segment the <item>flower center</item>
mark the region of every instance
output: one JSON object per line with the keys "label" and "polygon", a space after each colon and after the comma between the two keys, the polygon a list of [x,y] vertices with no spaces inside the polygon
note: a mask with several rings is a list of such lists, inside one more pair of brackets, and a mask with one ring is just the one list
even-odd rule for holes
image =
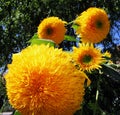
{"label": "flower center", "polygon": [[92,58],[91,55],[84,55],[83,60],[82,58],[83,63],[87,63],[91,62]]}
{"label": "flower center", "polygon": [[47,28],[46,31],[47,35],[51,35],[53,32],[52,28]]}
{"label": "flower center", "polygon": [[98,20],[96,23],[96,27],[98,28],[102,28],[103,25],[101,21]]}

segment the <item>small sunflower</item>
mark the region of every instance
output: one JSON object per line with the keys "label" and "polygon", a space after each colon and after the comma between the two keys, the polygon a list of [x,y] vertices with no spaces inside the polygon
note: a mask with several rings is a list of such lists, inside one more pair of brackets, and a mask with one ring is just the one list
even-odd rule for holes
{"label": "small sunflower", "polygon": [[71,58],[68,53],[64,52],[60,49],[43,45],[34,45],[28,47],[17,54],[14,54],[12,63],[8,65],[8,69],[9,69],[8,73],[5,75],[7,92],[10,104],[16,109],[21,112],[22,115],[73,115],[80,107],[81,102],[82,104],[84,93],[84,83],[85,79],[88,79],[88,85],[90,82],[86,75],[75,68],[75,66],[70,62]]}
{"label": "small sunflower", "polygon": [[79,48],[74,47],[73,53],[72,54],[73,58],[79,66],[81,70],[86,71],[92,72],[90,71],[96,69],[102,68],[101,67],[101,65],[100,64],[104,62],[104,58],[102,58],[102,54],[100,50],[100,49],[94,47],[93,44],[86,43],[88,44],[83,43],[82,44],[78,44],[80,45]]}
{"label": "small sunflower", "polygon": [[84,42],[95,43],[101,42],[104,38],[105,39],[109,31],[110,27],[110,23],[108,17],[108,16],[104,10],[99,8],[92,7],[86,10],[87,11],[82,12],[80,16],[78,16],[74,22],[79,25],[78,29],[76,31],[77,35],[78,33],[82,39],[80,39]]}
{"label": "small sunflower", "polygon": [[62,42],[64,40],[64,36],[66,32],[65,24],[64,21],[63,21],[57,17],[47,17],[49,18],[45,18],[39,25],[38,28],[38,32],[37,33],[39,38],[48,39],[52,40],[56,43],[58,44]]}

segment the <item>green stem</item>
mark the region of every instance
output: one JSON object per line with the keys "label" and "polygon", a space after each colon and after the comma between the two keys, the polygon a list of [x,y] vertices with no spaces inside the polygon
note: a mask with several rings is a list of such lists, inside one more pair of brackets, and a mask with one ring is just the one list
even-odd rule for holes
{"label": "green stem", "polygon": [[96,115],[97,108],[97,104],[98,100],[99,90],[97,90],[96,93],[96,100],[95,105],[96,105],[93,112],[93,115]]}
{"label": "green stem", "polygon": [[[83,113],[83,104],[80,112],[80,115],[84,114]],[[83,101],[83,103],[84,103],[84,102]]]}
{"label": "green stem", "polygon": [[4,102],[0,110],[0,113],[2,113],[4,109],[4,107],[6,103]]}
{"label": "green stem", "polygon": [[69,25],[73,24],[74,21],[72,21],[68,23],[66,24]]}
{"label": "green stem", "polygon": [[98,104],[97,106],[98,102],[99,91],[99,87],[100,77],[99,79],[100,75],[99,77],[98,75],[97,84],[96,96],[95,101],[95,107],[93,111],[93,115],[96,115],[97,109]]}

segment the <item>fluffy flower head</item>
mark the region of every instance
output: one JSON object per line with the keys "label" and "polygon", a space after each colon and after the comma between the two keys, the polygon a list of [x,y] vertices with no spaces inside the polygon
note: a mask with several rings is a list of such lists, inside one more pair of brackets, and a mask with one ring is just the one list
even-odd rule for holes
{"label": "fluffy flower head", "polygon": [[65,25],[64,21],[63,21],[57,17],[47,17],[49,18],[45,18],[39,25],[38,28],[38,32],[37,33],[39,38],[48,39],[52,40],[53,41],[58,44],[64,40],[64,36],[66,31],[65,26]]}
{"label": "fluffy flower head", "polygon": [[77,35],[78,33],[81,37],[83,42],[96,43],[100,42],[104,39],[105,39],[109,31],[110,25],[110,23],[108,19],[108,16],[104,10],[99,8],[98,8],[93,7],[89,8],[85,11],[81,13],[81,15],[76,18],[75,23],[76,23],[81,26],[77,29]]}
{"label": "fluffy flower head", "polygon": [[6,81],[7,94],[11,105],[22,113],[22,115],[73,115],[76,110],[80,108],[80,104],[82,103],[84,92],[84,79],[88,79],[86,75],[75,68],[71,62],[70,64],[70,58],[69,54],[66,53],[59,49],[55,49],[52,47],[47,46],[49,45],[44,45],[36,46],[38,45],[34,45],[28,47],[17,54],[14,54],[12,63],[7,66],[9,70],[5,77]]}
{"label": "fluffy flower head", "polygon": [[100,64],[104,62],[104,59],[102,58],[102,54],[100,50],[101,49],[94,48],[93,44],[86,43],[88,44],[83,43],[81,44],[80,44],[79,48],[74,47],[73,54],[72,53],[73,57],[73,58],[80,67],[81,70],[86,71],[84,70],[91,72],[91,70],[97,69],[101,68]]}

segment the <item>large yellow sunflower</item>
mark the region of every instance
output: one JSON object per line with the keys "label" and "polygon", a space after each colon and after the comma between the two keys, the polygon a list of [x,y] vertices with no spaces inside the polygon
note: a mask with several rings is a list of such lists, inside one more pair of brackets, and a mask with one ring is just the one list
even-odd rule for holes
{"label": "large yellow sunflower", "polygon": [[80,39],[84,42],[96,43],[100,42],[104,39],[105,39],[109,31],[110,26],[110,22],[109,21],[108,16],[104,10],[99,8],[92,7],[88,9],[82,13],[80,14],[82,15],[78,16],[74,22],[79,25],[78,29],[77,29],[76,33],[79,34],[82,39]]}
{"label": "large yellow sunflower", "polygon": [[38,28],[38,32],[37,33],[39,38],[48,39],[52,40],[56,43],[58,44],[64,40],[64,36],[66,31],[64,21],[63,21],[57,17],[47,17],[49,18],[45,18],[39,25]]}
{"label": "large yellow sunflower", "polygon": [[100,49],[94,47],[93,44],[85,43],[87,44],[83,43],[82,44],[78,44],[80,45],[79,48],[74,47],[73,53],[72,54],[73,58],[79,66],[81,70],[86,71],[92,72],[90,71],[101,68],[101,65],[100,64],[104,62],[104,58],[101,56],[103,56],[100,50]]}
{"label": "large yellow sunflower", "polygon": [[76,69],[70,61],[71,57],[60,49],[55,49],[51,47],[43,45],[36,46],[38,45],[34,45],[28,47],[17,54],[14,54],[12,63],[8,65],[8,72],[5,76],[6,82],[7,93],[9,100],[10,104],[16,109],[20,111],[23,115],[73,115],[76,110],[80,109],[80,104],[81,104],[83,100],[84,90],[84,79],[88,79],[88,84],[90,83],[89,79],[87,77],[84,73]]}

